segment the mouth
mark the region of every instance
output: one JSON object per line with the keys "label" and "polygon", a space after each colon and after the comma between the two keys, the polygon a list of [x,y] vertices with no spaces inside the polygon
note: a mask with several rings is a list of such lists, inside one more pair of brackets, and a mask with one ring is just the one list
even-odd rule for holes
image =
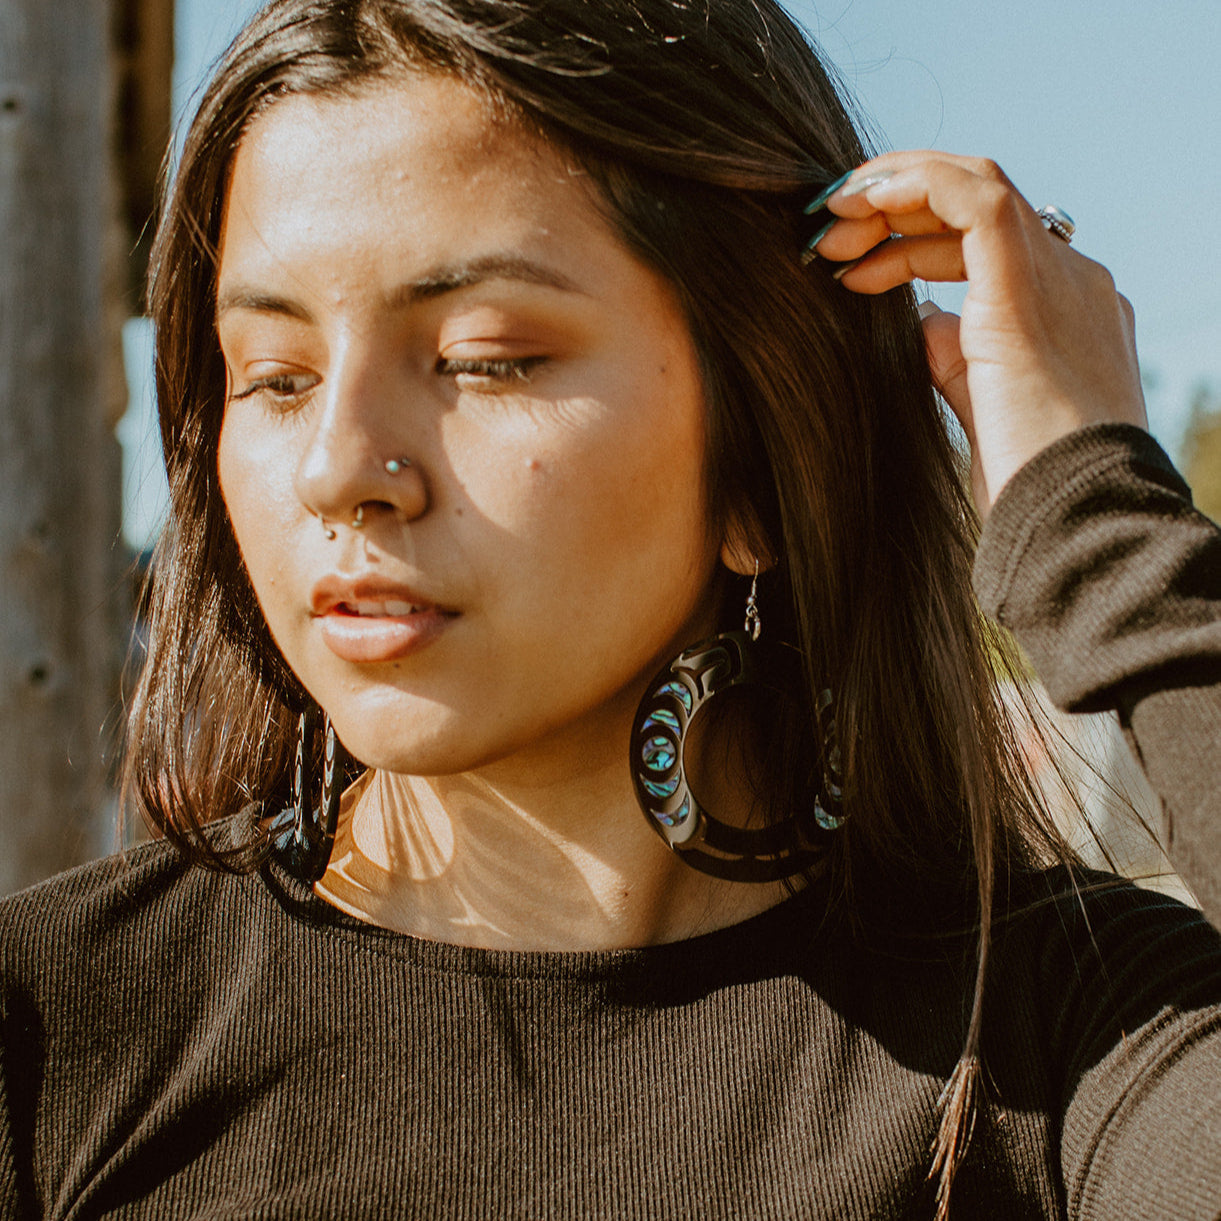
{"label": "mouth", "polygon": [[311,609],[323,642],[335,655],[346,661],[363,664],[401,661],[434,643],[459,616],[458,612],[439,606],[434,602],[400,586],[389,588],[385,583],[337,578],[329,578],[319,583],[313,594]]}
{"label": "mouth", "polygon": [[360,618],[398,618],[437,609],[427,604],[406,602],[401,600],[376,601],[372,600],[362,600],[354,602],[343,601],[336,604],[329,613]]}

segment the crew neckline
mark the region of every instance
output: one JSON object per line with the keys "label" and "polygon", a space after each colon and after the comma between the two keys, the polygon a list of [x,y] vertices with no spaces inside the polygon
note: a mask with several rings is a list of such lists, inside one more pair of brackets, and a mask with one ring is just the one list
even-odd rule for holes
{"label": "crew neckline", "polygon": [[825,886],[817,878],[795,894],[741,922],[675,941],[637,947],[595,950],[547,950],[476,947],[426,939],[361,920],[332,905],[292,875],[273,856],[259,870],[263,894],[297,924],[347,944],[354,950],[397,959],[444,974],[598,982],[640,975],[681,980],[727,973],[741,975],[744,962],[766,971],[780,957],[790,957],[796,948],[815,941],[827,911]]}

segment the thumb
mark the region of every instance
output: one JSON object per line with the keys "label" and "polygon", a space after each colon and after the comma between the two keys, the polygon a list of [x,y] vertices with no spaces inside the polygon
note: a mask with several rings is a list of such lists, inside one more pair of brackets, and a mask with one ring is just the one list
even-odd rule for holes
{"label": "thumb", "polygon": [[959,340],[960,319],[957,315],[943,311],[931,301],[925,301],[919,308],[932,379],[935,386],[961,424],[970,443],[974,446],[973,417],[967,379],[967,363],[962,353]]}

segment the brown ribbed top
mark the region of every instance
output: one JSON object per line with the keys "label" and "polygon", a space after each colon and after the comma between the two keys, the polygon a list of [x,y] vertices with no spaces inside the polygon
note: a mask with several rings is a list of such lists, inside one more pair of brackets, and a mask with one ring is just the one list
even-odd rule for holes
{"label": "brown ribbed top", "polygon": [[[161,843],[63,876],[0,905],[0,1214],[5,1217],[258,1218],[931,1218],[933,1197],[925,1181],[940,1089],[959,1055],[974,977],[969,942],[855,942],[824,924],[825,896],[817,886],[749,922],[674,945],[601,953],[511,953],[425,942],[364,925],[338,913],[273,866],[246,878],[189,869]],[[955,1216],[1209,1219],[1221,1215],[1221,939],[1199,914],[1151,892],[1101,886],[1077,900],[1060,873],[1028,881],[1021,912],[998,928],[984,1032],[989,1096],[955,1192]],[[1137,471],[1147,443],[1131,429],[1077,433],[1020,474],[995,509],[981,553],[981,596],[1016,626],[1038,665],[1062,654],[1072,700],[1104,707],[1103,687],[1128,714],[1155,780],[1163,763],[1146,742],[1172,737],[1200,769],[1219,774],[1221,686],[1194,682],[1184,632],[1206,667],[1217,662],[1218,532],[1188,510],[1164,455]],[[1076,582],[1062,578],[1094,499],[1122,530],[1162,496],[1172,500],[1103,564],[1085,555]],[[1156,564],[1172,551],[1170,612],[1155,620],[1105,580],[1114,563],[1135,564]],[[1177,843],[1193,861],[1213,850],[1199,822],[1218,799],[1194,774],[1166,792]],[[1141,636],[1134,671],[1122,669],[1125,631]],[[1183,575],[1212,547],[1211,584]],[[1216,864],[1194,883],[1216,898]],[[1142,721],[1153,700],[1159,729],[1147,740]],[[1161,634],[1173,659],[1159,668],[1153,638]],[[1084,623],[1110,625],[1090,648]]]}

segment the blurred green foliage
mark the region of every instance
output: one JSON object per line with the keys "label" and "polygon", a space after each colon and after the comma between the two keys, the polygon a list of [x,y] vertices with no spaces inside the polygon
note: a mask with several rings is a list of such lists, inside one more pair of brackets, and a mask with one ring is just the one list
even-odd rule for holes
{"label": "blurred green foliage", "polygon": [[1221,522],[1221,388],[1207,383],[1199,383],[1192,392],[1190,421],[1184,440],[1182,453],[1184,474],[1193,491],[1193,497],[1198,508],[1216,521]]}

